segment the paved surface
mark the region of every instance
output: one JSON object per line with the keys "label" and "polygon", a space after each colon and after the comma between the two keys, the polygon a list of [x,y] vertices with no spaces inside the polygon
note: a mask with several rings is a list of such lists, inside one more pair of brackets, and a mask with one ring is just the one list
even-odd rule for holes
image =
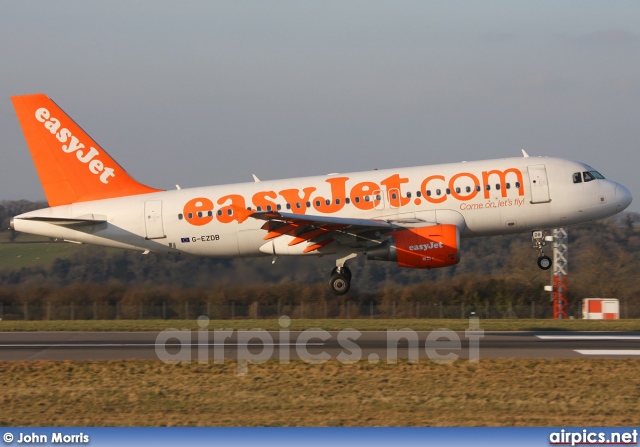
{"label": "paved surface", "polygon": [[320,331],[230,331],[226,334],[218,331],[174,332],[0,332],[0,361],[37,360],[104,360],[145,359],[209,361],[231,359],[304,358],[311,360],[322,360],[330,357],[348,361],[367,360],[373,362],[396,357],[402,359],[419,357],[440,360],[460,358],[574,358],[587,357],[610,358],[640,358],[640,332],[487,332],[481,333],[449,332],[349,331],[332,332]]}

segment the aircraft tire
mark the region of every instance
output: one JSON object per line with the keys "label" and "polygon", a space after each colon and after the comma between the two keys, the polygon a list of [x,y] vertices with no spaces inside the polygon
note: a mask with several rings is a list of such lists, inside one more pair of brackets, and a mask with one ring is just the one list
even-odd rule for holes
{"label": "aircraft tire", "polygon": [[543,270],[547,270],[551,268],[552,264],[552,260],[549,256],[543,255],[544,256],[540,256],[537,260],[537,264],[539,268]]}
{"label": "aircraft tire", "polygon": [[350,277],[344,274],[340,273],[335,273],[331,275],[329,282],[329,287],[332,293],[339,296],[346,294],[350,288]]}

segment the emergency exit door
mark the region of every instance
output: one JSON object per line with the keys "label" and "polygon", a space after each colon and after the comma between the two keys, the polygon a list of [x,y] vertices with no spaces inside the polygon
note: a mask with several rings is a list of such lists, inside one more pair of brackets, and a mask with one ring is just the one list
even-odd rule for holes
{"label": "emergency exit door", "polygon": [[163,226],[162,211],[162,201],[146,201],[144,205],[144,212],[146,235],[146,239],[156,239],[165,237]]}

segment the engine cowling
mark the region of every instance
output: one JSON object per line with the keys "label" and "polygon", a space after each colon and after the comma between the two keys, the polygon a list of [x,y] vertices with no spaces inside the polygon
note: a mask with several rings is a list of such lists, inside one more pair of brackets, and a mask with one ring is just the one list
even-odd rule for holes
{"label": "engine cowling", "polygon": [[366,252],[367,259],[396,262],[401,267],[426,269],[446,267],[457,264],[460,260],[459,251],[459,243],[460,237],[458,227],[450,224],[443,224],[418,228],[401,230],[391,233],[390,238],[381,244],[368,248]]}

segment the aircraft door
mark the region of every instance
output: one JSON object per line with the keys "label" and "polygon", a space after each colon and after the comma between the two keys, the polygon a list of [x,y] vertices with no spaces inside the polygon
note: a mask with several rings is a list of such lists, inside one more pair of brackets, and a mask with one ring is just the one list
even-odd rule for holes
{"label": "aircraft door", "polygon": [[374,204],[374,209],[377,210],[381,211],[385,209],[385,201],[386,203],[384,191],[379,190],[375,190],[371,196],[371,200],[373,200]]}
{"label": "aircraft door", "polygon": [[393,189],[388,190],[388,200],[389,208],[392,209],[398,209],[400,205],[400,190],[396,188],[391,188]]}
{"label": "aircraft door", "polygon": [[146,201],[144,204],[144,213],[146,236],[147,239],[157,239],[166,237],[163,227],[162,210],[162,201],[158,200]]}
{"label": "aircraft door", "polygon": [[542,164],[538,165],[532,165],[528,167],[531,195],[531,204],[540,203],[547,203],[551,201],[549,190],[548,180],[545,165]]}

